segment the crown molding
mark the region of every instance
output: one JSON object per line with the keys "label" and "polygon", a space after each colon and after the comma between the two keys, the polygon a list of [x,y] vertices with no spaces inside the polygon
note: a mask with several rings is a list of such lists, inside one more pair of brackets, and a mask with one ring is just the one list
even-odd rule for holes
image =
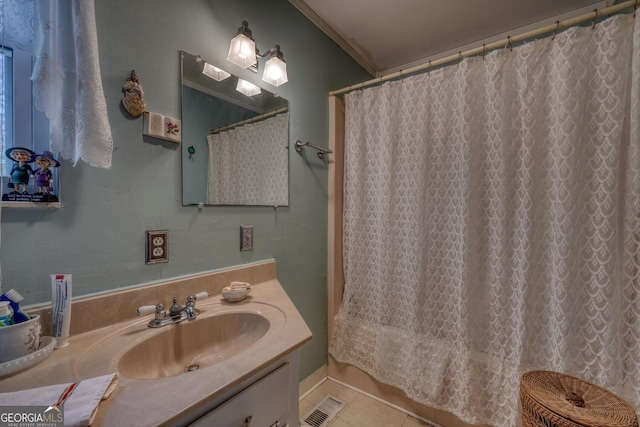
{"label": "crown molding", "polygon": [[378,71],[371,61],[366,58],[362,55],[310,7],[302,0],[289,0],[291,4],[295,7],[308,19],[336,43],[361,66],[374,77],[378,75]]}

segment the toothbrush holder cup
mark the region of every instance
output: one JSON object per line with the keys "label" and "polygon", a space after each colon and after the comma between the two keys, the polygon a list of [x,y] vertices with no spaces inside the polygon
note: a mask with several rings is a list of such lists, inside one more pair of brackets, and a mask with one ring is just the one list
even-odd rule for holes
{"label": "toothbrush holder cup", "polygon": [[24,322],[4,327],[0,327],[0,363],[11,361],[25,356],[38,350],[41,338],[41,324],[39,315],[32,315],[30,319]]}

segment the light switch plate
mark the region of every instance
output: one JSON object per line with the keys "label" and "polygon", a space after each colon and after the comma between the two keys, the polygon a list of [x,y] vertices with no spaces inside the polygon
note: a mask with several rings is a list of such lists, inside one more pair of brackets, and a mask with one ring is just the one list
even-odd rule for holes
{"label": "light switch plate", "polygon": [[146,264],[164,263],[168,263],[168,230],[150,230],[146,232]]}
{"label": "light switch plate", "polygon": [[253,251],[253,226],[240,226],[240,251]]}

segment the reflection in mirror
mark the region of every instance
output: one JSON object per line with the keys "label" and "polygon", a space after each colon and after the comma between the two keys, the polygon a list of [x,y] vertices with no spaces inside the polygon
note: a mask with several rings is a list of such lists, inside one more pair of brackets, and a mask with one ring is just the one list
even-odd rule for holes
{"label": "reflection in mirror", "polygon": [[239,91],[238,86],[242,80],[219,69],[197,56],[182,51],[182,175],[183,205],[251,205],[288,206],[289,121],[288,101],[261,88],[257,88],[260,92],[250,96]]}

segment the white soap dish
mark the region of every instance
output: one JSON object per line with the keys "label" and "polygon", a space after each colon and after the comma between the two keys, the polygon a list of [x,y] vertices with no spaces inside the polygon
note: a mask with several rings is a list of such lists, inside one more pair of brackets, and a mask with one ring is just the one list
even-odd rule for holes
{"label": "white soap dish", "polygon": [[222,293],[223,298],[231,302],[237,302],[243,300],[251,291],[253,287],[249,283],[243,282],[231,282],[230,285],[223,288]]}

